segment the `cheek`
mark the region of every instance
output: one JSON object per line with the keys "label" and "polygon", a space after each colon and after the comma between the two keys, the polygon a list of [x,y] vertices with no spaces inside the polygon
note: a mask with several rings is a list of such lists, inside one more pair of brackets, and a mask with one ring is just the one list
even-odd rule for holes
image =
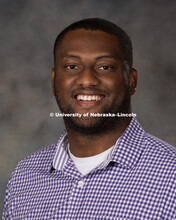
{"label": "cheek", "polygon": [[55,88],[56,92],[60,92],[58,93],[62,92],[63,94],[63,95],[67,94],[71,91],[71,87],[72,88],[74,84],[74,80],[70,77],[69,78],[67,77],[63,77],[65,76],[61,75],[55,78]]}
{"label": "cheek", "polygon": [[124,77],[123,76],[119,77],[121,76],[117,76],[115,77],[107,78],[102,80],[103,85],[107,88],[110,89],[111,93],[123,93],[123,90],[124,92],[127,86],[127,83]]}

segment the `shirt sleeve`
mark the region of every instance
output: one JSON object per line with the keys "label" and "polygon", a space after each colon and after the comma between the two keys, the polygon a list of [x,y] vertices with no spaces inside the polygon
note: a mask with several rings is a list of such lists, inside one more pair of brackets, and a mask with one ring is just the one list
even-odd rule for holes
{"label": "shirt sleeve", "polygon": [[17,168],[15,168],[10,177],[6,188],[4,203],[3,211],[2,220],[9,220],[11,219],[10,214],[11,208],[9,204],[10,204],[11,196],[11,188],[12,184],[16,171]]}
{"label": "shirt sleeve", "polygon": [[6,220],[10,219],[8,213],[7,208],[8,210],[7,206],[8,208],[8,203],[10,195],[9,187],[11,180],[11,178],[10,178],[6,188],[5,196],[4,203],[3,211],[2,220]]}
{"label": "shirt sleeve", "polygon": [[168,184],[168,190],[166,196],[164,212],[164,219],[172,220],[176,220],[176,171],[175,169],[171,179],[170,180]]}

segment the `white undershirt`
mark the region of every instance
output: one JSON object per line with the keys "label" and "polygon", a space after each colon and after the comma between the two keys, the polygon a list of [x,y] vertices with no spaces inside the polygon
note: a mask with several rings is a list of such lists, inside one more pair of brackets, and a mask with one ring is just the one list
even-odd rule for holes
{"label": "white undershirt", "polygon": [[81,174],[84,175],[88,174],[91,170],[95,168],[99,165],[104,161],[106,160],[108,155],[111,151],[114,146],[113,146],[105,151],[97,155],[96,155],[89,157],[76,157],[70,152],[69,145],[68,147],[68,153],[70,157],[73,161],[75,165]]}

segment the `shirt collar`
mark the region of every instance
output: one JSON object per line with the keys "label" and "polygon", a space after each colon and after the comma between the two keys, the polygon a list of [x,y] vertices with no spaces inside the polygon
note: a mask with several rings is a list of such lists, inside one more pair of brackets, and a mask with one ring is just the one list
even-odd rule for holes
{"label": "shirt collar", "polygon": [[[130,168],[134,166],[138,161],[142,153],[143,149],[143,139],[144,131],[140,125],[135,118],[132,118],[131,122],[130,123],[123,134],[121,136],[116,143],[112,151],[108,157],[107,159],[109,162],[112,161],[120,164],[125,167]],[[68,146],[68,139],[66,129],[62,134],[58,142],[57,143],[57,148],[52,165],[54,169],[61,170],[62,170],[67,162],[68,158],[69,158],[67,150]]]}
{"label": "shirt collar", "polygon": [[68,140],[67,133],[65,129],[63,133],[62,133],[60,138],[58,142],[57,143],[57,149],[54,157],[53,164],[52,163],[53,168],[58,170],[62,170],[62,169],[65,165],[69,157],[67,152]]}
{"label": "shirt collar", "polygon": [[109,160],[112,161],[116,162],[129,169],[133,167],[138,161],[139,160],[144,149],[145,143],[143,140],[144,140],[144,135],[145,133],[141,126],[134,117],[131,121],[130,123],[123,134],[121,136],[116,143],[114,148],[110,155]]}

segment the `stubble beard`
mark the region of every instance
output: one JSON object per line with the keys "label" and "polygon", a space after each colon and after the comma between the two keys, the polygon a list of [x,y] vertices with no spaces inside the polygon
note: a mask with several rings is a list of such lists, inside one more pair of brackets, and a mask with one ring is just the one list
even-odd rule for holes
{"label": "stubble beard", "polygon": [[[81,118],[75,117],[64,117],[64,120],[66,127],[73,131],[83,135],[96,135],[94,136],[106,134],[115,130],[121,128],[126,120],[126,118],[122,117],[90,117],[90,114],[86,117],[81,116]],[[122,95],[117,96],[117,99],[113,101],[113,102],[110,109],[108,105],[103,106],[99,113],[109,113],[113,114],[122,113],[129,113],[130,111],[130,104],[131,100],[130,89],[128,85],[123,96],[122,98]],[[62,113],[68,114],[75,113],[75,112],[71,105],[70,104],[66,105],[66,103],[63,99],[61,95],[62,94],[57,93],[56,98],[57,103]]]}

